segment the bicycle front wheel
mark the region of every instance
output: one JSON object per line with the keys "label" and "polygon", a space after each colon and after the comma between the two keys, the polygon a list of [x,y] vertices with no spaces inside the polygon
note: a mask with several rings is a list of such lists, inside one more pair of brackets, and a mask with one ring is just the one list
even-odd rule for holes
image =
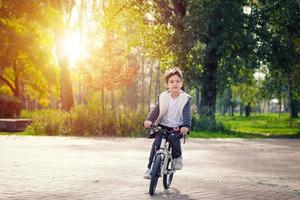
{"label": "bicycle front wheel", "polygon": [[169,156],[166,169],[166,172],[164,172],[163,179],[163,185],[165,189],[168,189],[170,186],[173,178],[174,172],[174,168],[172,159]]}
{"label": "bicycle front wheel", "polygon": [[162,160],[161,156],[157,156],[156,160],[152,169],[151,179],[150,182],[149,193],[150,195],[154,195],[155,190],[157,185],[158,179],[160,175],[161,165],[161,158]]}

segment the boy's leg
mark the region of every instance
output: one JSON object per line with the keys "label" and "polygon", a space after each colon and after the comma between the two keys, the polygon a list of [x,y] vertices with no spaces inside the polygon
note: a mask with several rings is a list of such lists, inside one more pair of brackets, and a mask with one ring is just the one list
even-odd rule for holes
{"label": "boy's leg", "polygon": [[155,154],[155,150],[159,149],[160,147],[162,136],[162,134],[161,133],[157,133],[155,137],[155,139],[152,145],[152,148],[150,153],[148,165],[148,169],[152,168],[151,167],[152,162]]}
{"label": "boy's leg", "polygon": [[174,169],[177,170],[181,170],[183,166],[182,161],[182,156],[181,145],[180,141],[181,135],[179,134],[174,133],[169,135],[169,142],[172,148],[172,156],[174,160]]}
{"label": "boy's leg", "polygon": [[172,155],[173,159],[176,158],[181,157],[182,153],[180,140],[181,136],[180,134],[176,133],[172,134],[169,134],[169,135],[168,139],[170,144],[172,148]]}

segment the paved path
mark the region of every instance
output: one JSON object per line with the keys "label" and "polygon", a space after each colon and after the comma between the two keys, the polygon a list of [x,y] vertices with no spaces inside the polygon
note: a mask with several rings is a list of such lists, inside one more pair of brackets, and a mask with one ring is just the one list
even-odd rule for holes
{"label": "paved path", "polygon": [[150,197],[148,193],[149,181],[142,179],[152,141],[148,139],[108,138],[45,137],[38,137],[0,136],[0,199],[44,199],[53,199],[57,200],[64,199],[132,199],[136,200],[153,199],[176,199],[180,200],[197,199],[201,200],[220,199],[238,200],[243,199],[281,199],[300,199],[300,140],[243,140],[235,139],[215,140],[189,139],[183,147],[184,155],[184,170],[176,172],[171,189],[164,191],[161,180],[159,180],[156,196]]}

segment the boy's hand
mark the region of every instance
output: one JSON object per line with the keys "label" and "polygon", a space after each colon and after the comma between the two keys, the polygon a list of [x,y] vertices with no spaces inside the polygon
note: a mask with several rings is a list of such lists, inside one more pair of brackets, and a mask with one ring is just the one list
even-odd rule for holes
{"label": "boy's hand", "polygon": [[146,128],[150,128],[152,124],[152,122],[148,120],[144,121],[144,127]]}
{"label": "boy's hand", "polygon": [[188,128],[184,127],[183,126],[180,130],[180,131],[183,135],[187,135],[187,134],[189,130]]}

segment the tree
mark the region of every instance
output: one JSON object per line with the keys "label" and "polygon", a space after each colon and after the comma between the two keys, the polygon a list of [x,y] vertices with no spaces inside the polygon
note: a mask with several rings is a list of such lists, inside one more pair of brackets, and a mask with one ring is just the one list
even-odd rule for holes
{"label": "tree", "polygon": [[[139,69],[143,68],[143,72],[149,74],[154,63],[159,70],[169,65],[172,61],[174,56],[170,53],[169,46],[169,39],[172,32],[172,28],[158,22],[154,15],[151,14],[153,4],[146,2],[141,2],[134,0],[128,0],[126,1],[104,1],[100,4],[96,4],[95,10],[99,11],[93,14],[92,23],[96,23],[97,29],[90,31],[89,36],[91,42],[90,49],[90,58],[88,62],[92,69],[85,69],[84,71],[93,87],[102,91],[102,95],[107,92],[116,92],[125,89],[128,91],[120,93],[135,96],[137,97],[134,104],[138,105],[138,100],[144,101],[142,95],[144,91],[140,92],[138,80],[136,78]],[[142,82],[144,82],[149,79],[145,77]],[[142,84],[144,90],[146,90],[145,84]],[[127,87],[134,87],[130,89]],[[150,86],[149,90],[152,91]],[[150,95],[150,101],[152,100]]]}
{"label": "tree", "polygon": [[[240,0],[232,1],[220,1],[194,0],[190,2],[188,21],[189,31],[193,39],[191,43],[195,46],[200,42],[200,43],[204,44],[204,48],[198,48],[198,53],[204,56],[193,57],[199,60],[201,73],[198,82],[201,87],[201,97],[200,114],[214,119],[216,100],[218,89],[223,88],[230,79],[234,80],[235,76],[235,72],[239,72],[241,68],[253,68],[255,65],[255,59],[253,59],[255,41],[252,34],[252,26],[249,22],[249,16],[244,12],[243,8],[247,5],[247,1]],[[227,81],[219,81],[223,79]]]}
{"label": "tree", "polygon": [[259,90],[256,86],[255,84],[249,85],[251,84],[247,84],[243,83],[238,85],[232,86],[233,96],[236,99],[238,99],[246,105],[245,111],[246,115],[246,117],[249,117],[250,115],[251,109],[251,105],[255,105],[256,101],[257,101],[257,97],[256,97],[259,92]]}
{"label": "tree", "polygon": [[279,73],[283,75],[277,80],[282,83],[286,83],[286,88],[288,89],[290,105],[290,114],[291,118],[298,118],[300,99],[298,98],[300,90],[299,85],[300,70],[298,66],[300,59],[296,44],[300,34],[300,6],[298,1],[287,2],[283,0],[270,1],[259,1],[254,7],[258,17],[257,18],[258,23],[257,27],[257,31],[260,41],[259,55],[263,55],[263,60],[269,68],[271,76],[276,73]]}
{"label": "tree", "polygon": [[69,69],[69,59],[67,53],[64,49],[63,41],[67,38],[67,30],[70,20],[73,8],[75,4],[75,0],[51,0],[51,6],[56,9],[57,13],[56,14],[58,21],[57,25],[52,27],[55,34],[56,47],[58,64],[60,68],[60,89],[61,103],[62,109],[68,111],[72,108],[74,103],[73,96],[73,91],[72,86]]}
{"label": "tree", "polygon": [[281,78],[286,76],[280,71],[278,70],[274,70],[266,72],[266,76],[264,81],[263,81],[261,90],[262,94],[261,94],[263,98],[269,102],[272,98],[277,98],[279,101],[279,117],[281,114],[283,100],[289,99],[288,98],[287,83],[285,78]]}
{"label": "tree", "polygon": [[0,56],[0,83],[10,90],[8,93],[13,95],[22,102],[24,108],[27,100],[38,98],[41,104],[45,105],[49,102],[48,99],[50,93],[55,93],[55,87],[57,82],[55,65],[53,62],[53,57],[51,52],[52,42],[52,38],[46,23],[50,19],[44,14],[48,12],[52,14],[53,10],[46,5],[43,0],[36,3],[36,1],[3,1],[0,5]]}

